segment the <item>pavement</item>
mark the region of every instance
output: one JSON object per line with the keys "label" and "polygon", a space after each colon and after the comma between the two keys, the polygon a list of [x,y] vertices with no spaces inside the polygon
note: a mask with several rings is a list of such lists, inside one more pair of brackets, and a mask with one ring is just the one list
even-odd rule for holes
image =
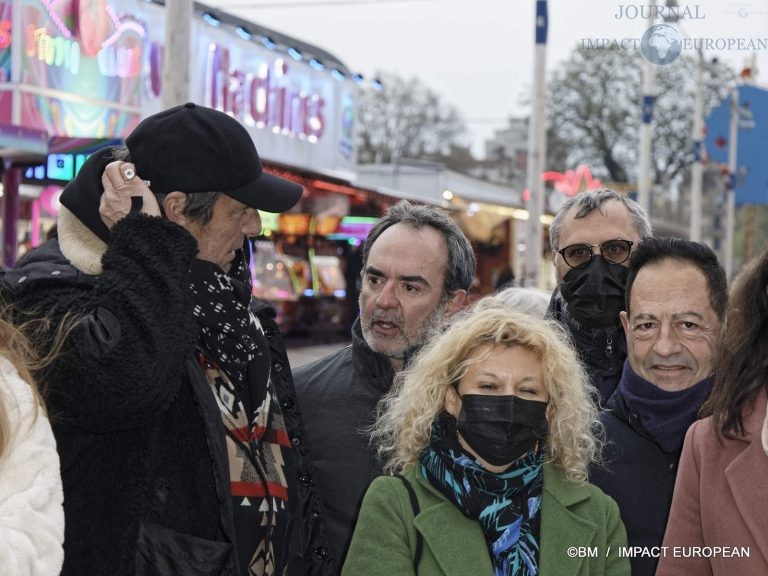
{"label": "pavement", "polygon": [[299,346],[286,341],[287,353],[292,370],[293,369],[332,353],[348,345],[350,342],[338,342],[315,345]]}

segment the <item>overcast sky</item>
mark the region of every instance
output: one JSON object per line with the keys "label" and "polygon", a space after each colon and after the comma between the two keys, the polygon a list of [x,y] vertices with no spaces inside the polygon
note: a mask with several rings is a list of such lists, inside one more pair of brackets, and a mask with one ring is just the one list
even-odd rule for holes
{"label": "overcast sky", "polygon": [[[505,124],[509,115],[525,115],[529,111],[523,103],[530,90],[533,64],[534,0],[225,0],[218,3],[208,0],[210,5],[319,46],[332,53],[351,69],[370,77],[378,70],[417,77],[462,112],[469,128],[468,142],[477,156],[483,153],[482,142]],[[633,17],[642,4],[630,4],[622,0],[549,0],[549,19],[548,68],[557,67],[582,40],[640,38],[648,26],[645,20]],[[768,42],[768,0],[701,0],[695,4],[679,3],[694,18],[681,21],[683,32],[692,38],[760,40]],[[717,56],[740,68],[752,52],[727,50],[705,52],[707,57]],[[758,53],[758,84],[768,86],[768,51],[763,50]]]}

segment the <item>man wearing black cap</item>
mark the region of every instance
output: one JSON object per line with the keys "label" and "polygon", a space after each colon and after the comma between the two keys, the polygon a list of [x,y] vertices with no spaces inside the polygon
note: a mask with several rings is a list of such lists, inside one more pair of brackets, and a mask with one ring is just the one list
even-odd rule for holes
{"label": "man wearing black cap", "polygon": [[274,212],[289,210],[301,197],[302,187],[264,172],[248,131],[226,114],[189,103],[151,116],[138,125],[123,147],[105,149],[91,156],[62,194],[57,237],[29,254],[17,269],[6,273],[5,281],[22,319],[39,318],[49,325],[39,347],[46,354],[58,336],[62,344],[50,366],[36,374],[44,390],[59,449],[65,493],[66,533],[64,575],[228,575],[283,574],[286,562],[288,467],[295,463],[289,439],[301,432],[292,380],[271,309],[251,302],[248,237],[260,233],[259,209]]}

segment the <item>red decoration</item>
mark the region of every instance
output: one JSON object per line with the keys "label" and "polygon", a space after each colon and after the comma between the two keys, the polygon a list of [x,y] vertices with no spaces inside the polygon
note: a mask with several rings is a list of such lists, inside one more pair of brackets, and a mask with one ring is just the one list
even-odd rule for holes
{"label": "red decoration", "polygon": [[0,50],[4,49],[10,46],[12,39],[11,28],[12,24],[10,20],[0,21]]}
{"label": "red decoration", "polygon": [[[542,176],[542,180],[554,182],[554,186],[556,190],[570,197],[574,196],[582,190],[590,190],[599,189],[601,185],[600,181],[593,178],[591,171],[586,165],[580,165],[575,172],[572,170],[568,170],[564,173],[556,172],[545,172]],[[582,189],[582,182],[585,184]]]}
{"label": "red decoration", "polygon": [[77,0],[74,5],[76,10],[77,28],[79,32],[81,49],[83,54],[87,56],[96,56],[101,48],[103,42],[109,34],[110,23],[106,8],[106,0]]}

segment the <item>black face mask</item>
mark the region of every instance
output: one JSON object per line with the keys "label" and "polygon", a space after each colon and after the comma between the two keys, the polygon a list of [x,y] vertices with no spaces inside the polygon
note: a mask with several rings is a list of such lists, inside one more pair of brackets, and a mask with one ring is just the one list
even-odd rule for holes
{"label": "black face mask", "polygon": [[456,426],[465,442],[482,458],[489,463],[496,466],[507,464],[512,462],[532,449],[537,441],[545,439],[547,435],[547,425],[546,416],[547,402],[528,400],[510,395],[501,396],[483,395],[464,395]]}
{"label": "black face mask", "polygon": [[624,309],[626,284],[628,270],[624,265],[610,264],[601,256],[593,256],[589,264],[584,268],[570,270],[563,278],[559,286],[560,292],[567,304],[569,313],[575,320],[589,328],[607,328],[618,325],[620,311]]}

